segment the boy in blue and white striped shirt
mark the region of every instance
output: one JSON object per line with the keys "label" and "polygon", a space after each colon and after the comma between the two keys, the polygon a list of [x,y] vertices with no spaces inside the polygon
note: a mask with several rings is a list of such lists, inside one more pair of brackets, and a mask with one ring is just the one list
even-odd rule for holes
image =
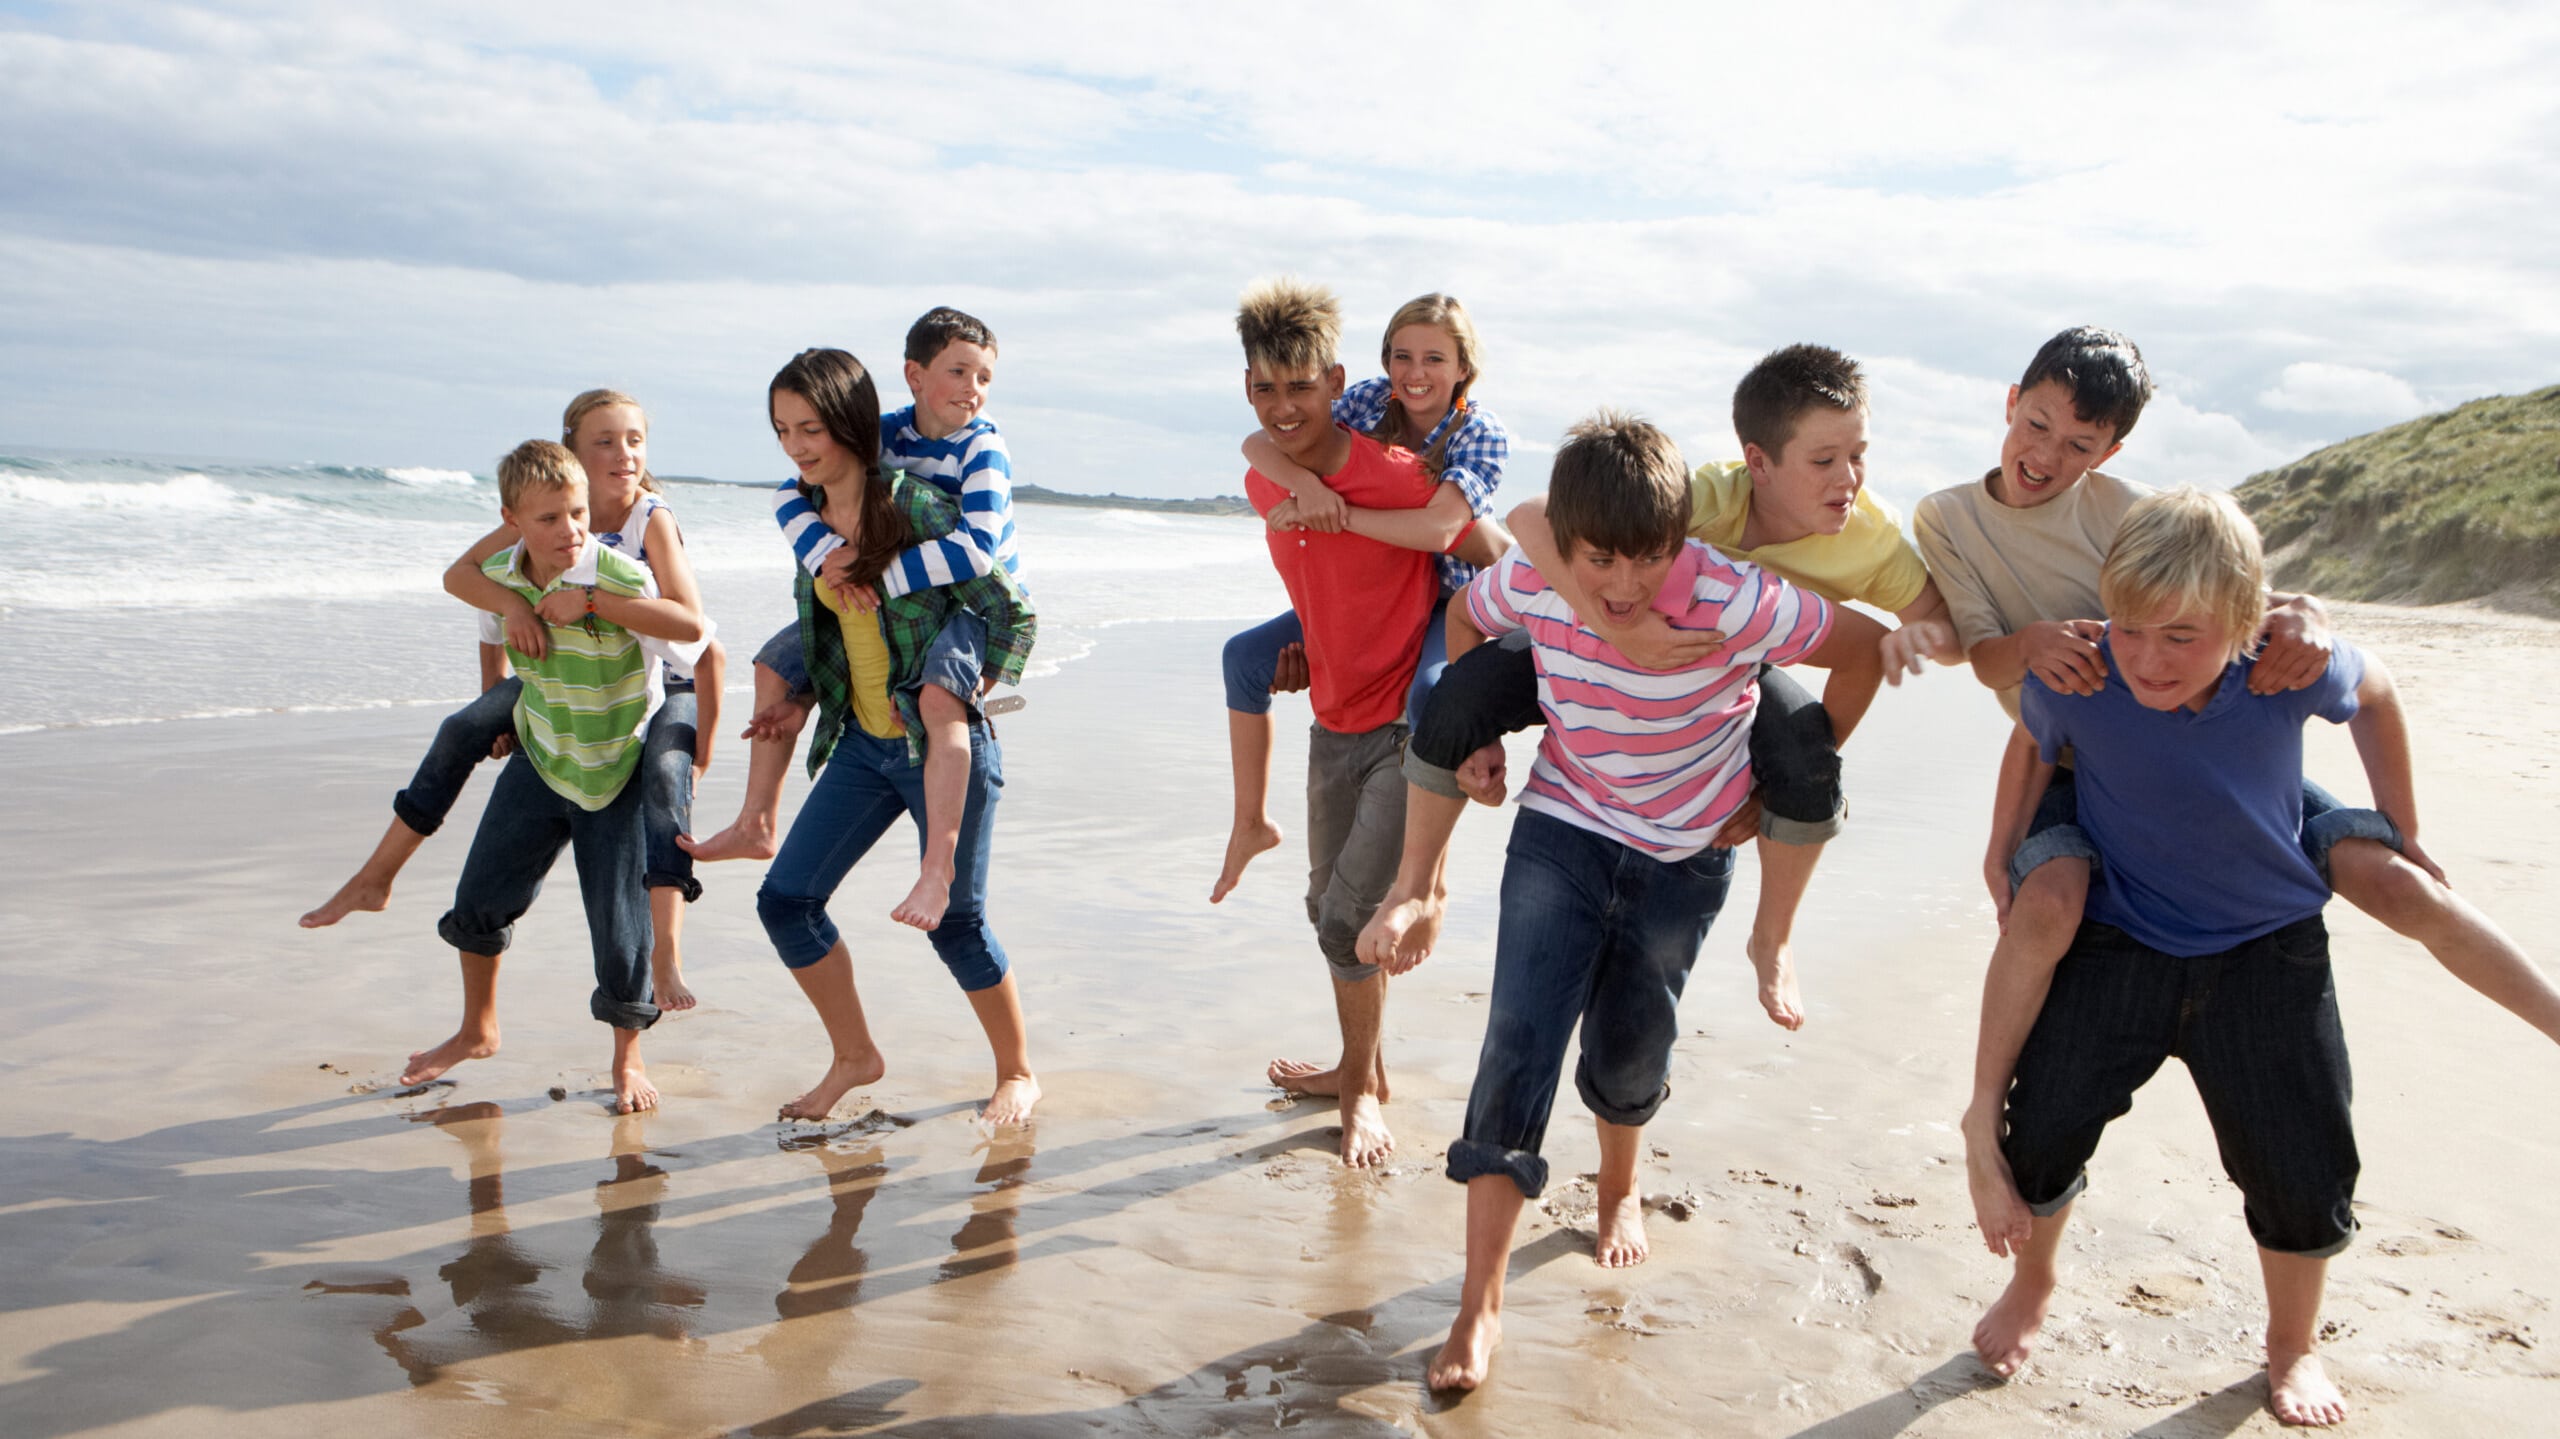
{"label": "boy in blue and white striped shirt", "polygon": [[[933,484],[960,502],[961,527],[906,548],[882,574],[878,588],[856,587],[846,595],[856,610],[874,611],[881,600],[987,576],[997,565],[1020,577],[1009,453],[997,425],[982,414],[997,354],[997,340],[984,322],[950,307],[936,307],[914,323],[906,339],[904,373],[915,403],[882,416],[882,464]],[[746,733],[753,741],[747,790],[737,821],[706,841],[682,841],[698,860],[772,857],[776,847],[775,827],[781,787],[810,695],[796,622],[775,635],[756,656],[756,712]],[[966,802],[969,709],[983,686],[984,623],[977,615],[959,611],[928,651],[919,706],[927,733],[927,836],[947,829],[955,837]],[[802,497],[795,477],[774,490],[774,518],[810,576],[844,590],[854,551]],[[927,843],[927,869],[891,917],[921,929],[933,930],[946,906],[949,874],[936,875],[930,857],[951,848]]]}

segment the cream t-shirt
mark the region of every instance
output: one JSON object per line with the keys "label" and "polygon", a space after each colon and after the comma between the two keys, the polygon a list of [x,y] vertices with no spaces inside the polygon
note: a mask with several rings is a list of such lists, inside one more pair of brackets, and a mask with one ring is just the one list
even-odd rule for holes
{"label": "cream t-shirt", "polygon": [[[1960,644],[1968,651],[1981,641],[2010,635],[2036,622],[2105,617],[2098,593],[2099,573],[2127,510],[2151,489],[2093,470],[2050,502],[2023,510],[2000,503],[1989,491],[1996,469],[1975,482],[1938,491],[1922,499],[1914,511],[1914,530],[1921,553],[1948,607]],[[2013,720],[2018,716],[2017,689],[2002,689],[1999,700]]]}

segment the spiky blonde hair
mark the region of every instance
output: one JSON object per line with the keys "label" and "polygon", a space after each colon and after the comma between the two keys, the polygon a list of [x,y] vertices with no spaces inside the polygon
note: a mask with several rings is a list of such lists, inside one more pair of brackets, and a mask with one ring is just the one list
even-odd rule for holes
{"label": "spiky blonde hair", "polygon": [[1288,276],[1257,280],[1240,298],[1236,323],[1249,366],[1259,365],[1277,374],[1295,375],[1331,370],[1338,362],[1338,345],[1341,329],[1341,305],[1331,290]]}

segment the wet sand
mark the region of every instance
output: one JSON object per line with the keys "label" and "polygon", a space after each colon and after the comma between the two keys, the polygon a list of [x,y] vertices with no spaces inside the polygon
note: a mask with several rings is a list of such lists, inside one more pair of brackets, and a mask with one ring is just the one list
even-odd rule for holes
{"label": "wet sand", "polygon": [[[689,979],[705,1005],[652,1031],[644,1050],[667,1107],[641,1118],[610,1115],[574,880],[565,867],[520,930],[501,977],[506,1050],[418,1093],[390,1085],[406,1054],[451,1030],[455,960],[434,935],[487,781],[415,863],[388,911],[311,934],[292,925],[371,845],[437,711],[281,716],[2,736],[0,1112],[0,1434],[398,1433],[707,1435],[1687,1432],[1819,1436],[2266,1433],[2255,1262],[2192,1090],[2169,1068],[2099,1153],[2041,1362],[2003,1387],[1973,1363],[1966,1336],[2006,1276],[1971,1233],[1957,1135],[1991,915],[1976,875],[2001,724],[1988,695],[1953,671],[1884,698],[1849,751],[1853,826],[1828,856],[1798,935],[1812,1022],[1789,1036],[1760,1016],[1740,947],[1752,896],[1749,861],[1691,985],[1669,1103],[1651,1129],[1652,1262],[1612,1273],[1589,1261],[1591,1124],[1566,1086],[1548,1143],[1559,1181],[1522,1227],[1503,1350],[1486,1390],[1451,1404],[1420,1388],[1457,1296],[1462,1191],[1438,1175],[1474,1066],[1507,818],[1475,811],[1460,834],[1447,942],[1388,1003],[1398,1156],[1382,1175],[1339,1170],[1329,1103],[1279,1100],[1259,1079],[1271,1054],[1330,1056],[1331,1005],[1303,912],[1298,805],[1275,807],[1293,834],[1223,907],[1208,907],[1228,803],[1214,655],[1228,625],[1124,625],[1003,722],[1008,771],[992,915],[1017,964],[1047,1098],[1029,1131],[987,1135],[970,1112],[988,1082],[984,1043],[923,940],[884,918],[913,875],[899,836],[858,869],[837,902],[891,1072],[820,1127],[770,1119],[821,1067],[822,1035],[755,923],[756,865],[715,866],[688,925]],[[2554,1406],[2560,1140],[2546,1118],[2560,1053],[2343,905],[2330,916],[2359,1096],[2364,1236],[2333,1268],[2327,1353],[2363,1434],[2530,1433]],[[2552,959],[2560,625],[2475,615],[2350,608],[2342,624],[2392,663],[2417,728],[2426,842],[2469,895]],[[2360,793],[2351,745],[2323,727],[2313,772]],[[701,809],[729,813],[744,756],[728,751]],[[1283,733],[1282,789],[1302,775],[1303,733]]]}

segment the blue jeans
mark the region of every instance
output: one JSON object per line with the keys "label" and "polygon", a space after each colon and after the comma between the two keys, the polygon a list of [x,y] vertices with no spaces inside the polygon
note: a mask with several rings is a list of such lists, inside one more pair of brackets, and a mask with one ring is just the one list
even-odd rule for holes
{"label": "blue jeans", "polygon": [[[975,711],[983,673],[986,632],[984,619],[972,610],[956,610],[928,647],[921,675],[923,682],[935,684],[958,696]],[[756,654],[755,661],[775,673],[797,697],[814,694],[807,670],[798,621],[776,632]]]}
{"label": "blue jeans", "polygon": [[2350,1121],[2351,1075],[2335,998],[2325,926],[2316,915],[2218,954],[2185,958],[2152,949],[2112,926],[2085,921],[2055,971],[2047,998],[2020,1055],[2007,1103],[2002,1147],[2023,1198],[2037,1215],[2053,1215],[2086,1187],[2085,1167],[2108,1123],[2129,1111],[2133,1095],[2173,1054],[2186,1064],[2211,1121],[2224,1170],[2242,1192],[2247,1226],[2258,1245],[2278,1253],[2325,1257],[2344,1249],[2357,1229],[2351,1206],[2360,1163]]}
{"label": "blue jeans", "polygon": [[596,984],[589,1001],[592,1017],[619,1029],[650,1028],[660,1013],[653,1001],[649,961],[654,933],[642,884],[641,786],[627,783],[607,807],[589,812],[551,789],[520,749],[506,761],[483,814],[458,883],[453,907],[438,921],[439,936],[464,953],[498,956],[511,944],[513,923],[529,909],[563,847],[572,849],[590,934]]}
{"label": "blue jeans", "polygon": [[[697,700],[691,683],[670,677],[664,702],[652,718],[636,783],[641,792],[646,888],[679,888],[688,902],[698,899],[702,888],[694,876],[692,856],[675,844],[675,836],[689,829],[694,779],[692,763],[696,742]],[[520,677],[510,676],[443,720],[408,787],[393,797],[396,818],[423,837],[437,833],[477,765],[489,757],[496,739],[514,734],[514,711],[523,686]]]}
{"label": "blue jeans", "polygon": [[[1228,709],[1247,714],[1267,714],[1272,703],[1272,685],[1280,653],[1287,645],[1304,643],[1303,627],[1294,609],[1231,637],[1224,647],[1222,659]],[[1418,665],[1408,694],[1407,727],[1419,726],[1426,702],[1449,663],[1446,653],[1445,614],[1450,597],[1444,594],[1434,607],[1424,633]]]}
{"label": "blue jeans", "polygon": [[[782,961],[792,969],[804,968],[824,958],[839,943],[839,933],[825,906],[847,873],[902,814],[915,817],[921,851],[925,810],[922,766],[909,762],[905,738],[876,738],[850,725],[814,783],[756,897],[759,915]],[[1003,783],[1000,747],[985,724],[970,724],[971,764],[967,801],[959,832],[948,909],[928,938],[963,991],[976,992],[1001,983],[1008,969],[1007,956],[986,925],[984,910],[994,809]]]}
{"label": "blue jeans", "polygon": [[1540,1152],[1569,1037],[1579,1021],[1582,1055],[1574,1073],[1578,1093],[1592,1114],[1615,1125],[1643,1125],[1667,1097],[1671,1048],[1678,1033],[1676,1007],[1692,965],[1727,894],[1733,867],[1732,850],[1709,848],[1685,860],[1665,862],[1596,833],[1523,808],[1510,838],[1500,897],[1500,922],[1487,1025],[1461,1138],[1448,1150],[1447,1175],[1460,1183],[1488,1173],[1507,1175],[1528,1198],[1542,1193],[1549,1169]]}
{"label": "blue jeans", "polygon": [[[2076,778],[2072,768],[2057,768],[2008,867],[2013,891],[2036,868],[2057,858],[2077,858],[2090,863],[2094,870],[2103,863],[2095,845],[2077,823]],[[2395,823],[2377,810],[2345,807],[2334,795],[2306,778],[2302,783],[2302,846],[2325,884],[2331,881],[2331,851],[2341,840],[2362,838],[2377,841],[2398,852],[2403,842]]]}
{"label": "blue jeans", "polygon": [[[1763,665],[1749,742],[1754,782],[1762,806],[1761,835],[1782,843],[1805,845],[1825,843],[1841,830],[1845,809],[1841,761],[1827,709],[1792,677],[1778,667]],[[1404,774],[1417,787],[1454,799],[1462,794],[1453,771],[1477,750],[1509,734],[1546,722],[1539,703],[1535,662],[1524,632],[1515,632],[1496,644],[1481,645],[1448,666],[1412,738]]]}

